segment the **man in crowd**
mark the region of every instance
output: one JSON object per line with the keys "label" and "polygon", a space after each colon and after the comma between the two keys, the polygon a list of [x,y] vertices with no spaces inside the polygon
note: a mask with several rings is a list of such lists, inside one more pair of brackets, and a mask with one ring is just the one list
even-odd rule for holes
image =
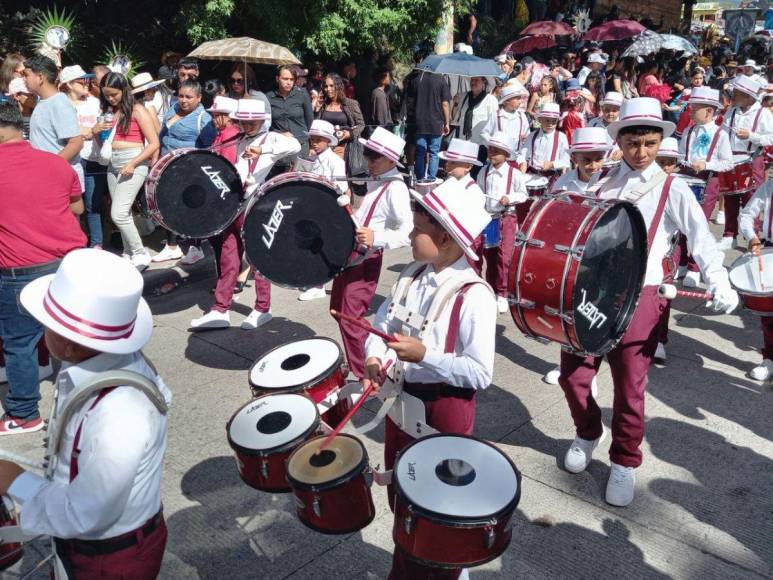
{"label": "man in crowd", "polygon": [[436,180],[439,163],[439,152],[443,135],[449,134],[450,128],[450,104],[451,98],[449,85],[444,76],[423,72],[409,88],[415,103],[415,119],[416,147],[415,174],[418,179]]}

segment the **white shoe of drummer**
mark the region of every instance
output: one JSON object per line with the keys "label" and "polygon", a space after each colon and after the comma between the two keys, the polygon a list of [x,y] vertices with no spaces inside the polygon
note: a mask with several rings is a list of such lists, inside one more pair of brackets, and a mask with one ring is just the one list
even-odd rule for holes
{"label": "white shoe of drummer", "polygon": [[470,580],[470,576],[468,570],[469,569],[464,568],[462,569],[461,570],[459,577],[458,575],[458,580]]}
{"label": "white shoe of drummer", "polygon": [[212,310],[199,318],[193,319],[190,323],[190,328],[194,330],[206,330],[227,328],[231,326],[230,317],[229,312],[220,312],[216,310]]}
{"label": "white shoe of drummer", "polygon": [[699,286],[701,280],[701,276],[700,272],[689,271],[684,277],[682,283],[683,287],[690,288],[695,288]]}
{"label": "white shoe of drummer", "polygon": [[254,330],[271,321],[273,317],[270,311],[268,312],[260,312],[253,309],[249,316],[241,323],[241,329],[248,330]]}
{"label": "white shoe of drummer", "polygon": [[717,242],[717,250],[722,251],[726,251],[732,249],[734,244],[734,238],[727,236],[723,237],[721,241]]}
{"label": "white shoe of drummer", "polygon": [[663,365],[666,363],[667,358],[666,351],[664,343],[658,343],[653,359],[656,364]]}
{"label": "white shoe of drummer", "polygon": [[718,211],[714,220],[714,223],[718,225],[724,225],[725,223],[725,212],[723,211]]}
{"label": "white shoe of drummer", "polygon": [[180,263],[184,265],[192,265],[196,263],[205,258],[204,252],[197,246],[191,245],[188,251],[185,256],[181,258]]}
{"label": "white shoe of drummer", "polygon": [[606,490],[606,502],[613,506],[622,507],[628,506],[634,500],[635,480],[635,468],[622,466],[612,462],[611,469]]}
{"label": "white shoe of drummer", "polygon": [[507,298],[498,295],[497,300],[497,305],[498,313],[501,314],[507,313],[509,309],[509,306]]}
{"label": "white shoe of drummer", "polygon": [[177,260],[181,259],[183,255],[182,251],[178,245],[173,247],[167,244],[163,249],[152,258],[152,262],[156,263],[161,262]]}
{"label": "white shoe of drummer", "polygon": [[151,257],[147,250],[143,249],[143,251],[136,253],[131,255],[130,260],[132,264],[138,271],[142,272],[150,265],[151,261]]}
{"label": "white shoe of drummer", "polygon": [[317,299],[325,298],[327,295],[324,287],[312,287],[301,293],[298,297],[298,301],[309,301]]}
{"label": "white shoe of drummer", "polygon": [[686,266],[678,266],[677,271],[674,279],[677,280],[684,278],[685,276],[688,272],[688,267]]}
{"label": "white shoe of drummer", "polygon": [[555,367],[557,368],[552,369],[546,373],[543,377],[543,382],[553,385],[558,385],[560,376],[560,367]]}
{"label": "white shoe of drummer", "polygon": [[577,474],[585,470],[591,461],[593,452],[600,442],[605,438],[607,430],[602,426],[602,433],[599,438],[592,440],[588,440],[578,437],[575,438],[567,452],[564,459],[564,465],[567,471]]}
{"label": "white shoe of drummer", "polygon": [[749,377],[757,381],[765,381],[773,378],[773,361],[767,359],[763,359],[762,363],[752,369],[749,373]]}
{"label": "white shoe of drummer", "polygon": [[594,399],[598,398],[598,391],[597,378],[598,377],[594,376],[591,385],[591,393]]}

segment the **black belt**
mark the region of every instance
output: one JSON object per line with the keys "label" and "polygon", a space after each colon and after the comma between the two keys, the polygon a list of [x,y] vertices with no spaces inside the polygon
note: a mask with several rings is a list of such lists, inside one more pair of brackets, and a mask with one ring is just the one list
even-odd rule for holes
{"label": "black belt", "polygon": [[403,390],[407,393],[425,402],[429,402],[434,401],[441,397],[449,397],[458,398],[466,400],[473,400],[477,389],[471,388],[463,388],[451,386],[444,383],[414,383],[404,382],[403,386]]}
{"label": "black belt", "polygon": [[137,536],[138,532],[142,533],[143,537],[147,537],[155,531],[163,521],[163,511],[161,508],[157,514],[148,520],[144,525],[139,528],[116,537],[102,540],[63,539],[54,538],[55,543],[58,553],[66,555],[69,551],[88,556],[108,555],[134,546],[138,544]]}
{"label": "black belt", "polygon": [[8,268],[0,268],[0,276],[6,276],[14,278],[39,273],[47,272],[57,268],[61,261],[61,259],[56,259],[56,260],[33,266],[16,267]]}

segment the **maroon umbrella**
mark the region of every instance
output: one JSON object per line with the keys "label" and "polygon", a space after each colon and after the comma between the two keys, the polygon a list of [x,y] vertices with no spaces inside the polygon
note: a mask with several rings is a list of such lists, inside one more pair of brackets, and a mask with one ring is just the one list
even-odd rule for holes
{"label": "maroon umbrella", "polygon": [[539,21],[530,24],[520,32],[520,36],[539,36],[574,35],[576,31],[570,26],[564,22],[546,21]]}
{"label": "maroon umbrella", "polygon": [[630,20],[615,20],[600,25],[591,29],[583,36],[583,40],[596,41],[606,41],[621,40],[633,37],[642,33],[646,28],[636,21]]}
{"label": "maroon umbrella", "polygon": [[548,36],[525,36],[510,43],[502,50],[501,54],[505,54],[509,52],[516,55],[525,54],[535,50],[550,48],[556,46],[555,38]]}

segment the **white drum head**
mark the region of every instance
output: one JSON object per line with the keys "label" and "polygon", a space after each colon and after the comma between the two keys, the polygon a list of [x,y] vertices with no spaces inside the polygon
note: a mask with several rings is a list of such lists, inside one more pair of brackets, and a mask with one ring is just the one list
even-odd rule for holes
{"label": "white drum head", "polygon": [[342,352],[337,343],[329,339],[323,338],[313,338],[293,342],[277,347],[265,355],[254,364],[250,371],[249,381],[255,387],[265,389],[283,389],[310,386],[319,380],[328,376],[342,363]]}
{"label": "white drum head", "polygon": [[402,452],[393,473],[400,490],[410,504],[422,509],[451,517],[468,518],[486,518],[501,511],[513,502],[518,492],[518,481],[513,465],[504,454],[493,446],[472,438],[450,435],[438,435],[421,439]]}
{"label": "white drum head", "polygon": [[696,185],[701,185],[705,187],[707,183],[706,181],[695,177],[684,175],[679,175],[679,178],[686,182],[689,186]]}
{"label": "white drum head", "polygon": [[526,184],[527,189],[539,189],[548,187],[549,180],[547,177],[540,175],[526,175],[527,179]]}
{"label": "white drum head", "polygon": [[751,254],[747,254],[734,261],[729,270],[729,280],[734,289],[742,293],[751,294],[769,295],[773,293],[773,249],[764,249],[762,253],[763,270],[762,277],[765,287],[764,291],[760,282],[759,262],[757,257]]}
{"label": "white drum head", "polygon": [[288,393],[259,397],[241,408],[232,418],[228,426],[228,436],[231,443],[248,451],[265,451],[279,448],[300,438],[316,425],[319,420],[319,414],[315,403],[309,398],[303,395]]}

